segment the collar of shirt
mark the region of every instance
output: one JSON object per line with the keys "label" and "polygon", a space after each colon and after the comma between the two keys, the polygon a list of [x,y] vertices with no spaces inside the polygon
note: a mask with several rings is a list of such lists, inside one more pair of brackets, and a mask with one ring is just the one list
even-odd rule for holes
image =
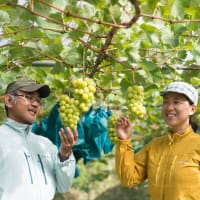
{"label": "collar of shirt", "polygon": [[5,122],[5,126],[6,125],[13,129],[19,133],[25,135],[26,135],[31,131],[32,127],[32,125],[25,124],[19,123],[10,118],[7,118]]}
{"label": "collar of shirt", "polygon": [[192,128],[190,125],[183,134],[174,133],[170,133],[170,131],[168,135],[169,143],[170,144],[172,144],[178,142],[189,135],[190,134],[194,133]]}

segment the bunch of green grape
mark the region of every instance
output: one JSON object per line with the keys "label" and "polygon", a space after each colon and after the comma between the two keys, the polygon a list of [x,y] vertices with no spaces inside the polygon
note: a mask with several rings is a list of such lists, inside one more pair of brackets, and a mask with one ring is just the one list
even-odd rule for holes
{"label": "bunch of green grape", "polygon": [[137,117],[141,118],[145,115],[146,111],[146,108],[144,106],[144,91],[143,86],[135,85],[131,86],[129,86],[127,90],[126,99],[126,104],[128,108],[130,113]]}
{"label": "bunch of green grape", "polygon": [[69,97],[68,95],[62,95],[60,96],[59,105],[59,112],[62,122],[65,127],[67,126],[71,128],[76,128],[78,122],[80,118],[80,114],[77,108],[74,103],[74,99]]}
{"label": "bunch of green grape", "polygon": [[116,131],[115,125],[116,125],[117,118],[118,118],[116,114],[114,114],[110,116],[108,120],[107,125],[109,136],[110,141],[114,144],[116,144],[118,139],[118,137]]}
{"label": "bunch of green grape", "polygon": [[94,99],[94,94],[96,91],[96,85],[93,79],[87,78],[79,78],[81,79],[76,79],[72,81],[72,83],[74,91],[74,95],[75,103],[76,107],[80,110],[80,113],[83,113],[88,111]]}

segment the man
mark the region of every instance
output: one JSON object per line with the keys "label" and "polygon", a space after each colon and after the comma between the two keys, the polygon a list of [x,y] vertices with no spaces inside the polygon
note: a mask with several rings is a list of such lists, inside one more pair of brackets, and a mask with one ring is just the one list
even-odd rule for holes
{"label": "man", "polygon": [[50,90],[48,85],[37,84],[35,81],[23,78],[11,83],[7,86],[4,99],[7,118],[4,124],[0,126],[0,200],[48,200],[53,199],[55,192],[66,192],[71,187],[75,171],[75,159],[72,152],[72,148],[76,143],[78,136],[78,132],[67,127],[65,131],[62,128],[59,132],[61,143],[59,152],[54,144],[46,138],[35,134],[31,132],[33,122],[35,121],[41,106],[41,99],[49,96]]}

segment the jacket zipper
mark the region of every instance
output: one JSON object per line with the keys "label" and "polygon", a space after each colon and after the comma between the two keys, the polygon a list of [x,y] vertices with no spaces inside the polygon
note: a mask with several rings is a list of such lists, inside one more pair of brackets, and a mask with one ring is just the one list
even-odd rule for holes
{"label": "jacket zipper", "polygon": [[33,179],[30,166],[29,162],[28,158],[29,160],[29,156],[24,152],[24,153],[28,167],[30,177],[31,183],[32,185],[33,183]]}
{"label": "jacket zipper", "polygon": [[44,178],[45,183],[47,186],[47,180],[45,172],[43,163],[41,158],[39,154],[38,153],[38,157],[41,167]]}
{"label": "jacket zipper", "polygon": [[172,171],[174,166],[174,162],[175,162],[177,156],[175,156],[172,161],[170,168],[169,179],[169,184],[171,181]]}
{"label": "jacket zipper", "polygon": [[[169,156],[172,150],[173,144],[174,146],[174,141],[171,142],[170,140],[169,145],[169,150],[167,154],[168,158],[166,162],[166,169],[170,167],[170,175],[171,173],[171,167],[169,166],[170,160]],[[166,199],[165,198],[165,194],[164,196],[165,192],[165,188],[164,190],[167,179],[166,175],[167,176],[166,172],[163,180],[162,196],[162,200]]]}
{"label": "jacket zipper", "polygon": [[158,176],[160,176],[160,170],[161,170],[160,166],[164,156],[162,155],[158,164],[158,165],[156,173],[156,179],[155,182],[157,186],[158,180]]}

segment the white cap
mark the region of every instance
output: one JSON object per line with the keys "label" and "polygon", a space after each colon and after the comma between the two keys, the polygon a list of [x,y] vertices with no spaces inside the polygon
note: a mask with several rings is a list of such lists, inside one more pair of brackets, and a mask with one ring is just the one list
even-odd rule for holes
{"label": "white cap", "polygon": [[191,85],[185,82],[177,81],[175,82],[173,82],[168,85],[161,93],[160,92],[161,96],[165,95],[168,92],[174,92],[182,94],[186,96],[190,101],[196,105],[198,104],[198,93],[197,89],[196,89]]}

